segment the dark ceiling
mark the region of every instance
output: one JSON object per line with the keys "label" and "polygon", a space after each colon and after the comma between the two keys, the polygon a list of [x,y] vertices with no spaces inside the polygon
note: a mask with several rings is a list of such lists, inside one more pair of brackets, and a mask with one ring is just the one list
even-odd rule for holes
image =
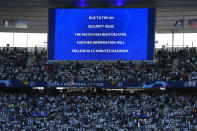
{"label": "dark ceiling", "polygon": [[48,32],[48,8],[85,8],[83,7],[78,7],[81,2],[87,8],[143,8],[147,7],[152,8],[156,8],[156,33],[168,33],[173,31],[178,32],[182,32],[182,30],[174,27],[173,26],[176,21],[180,19],[185,19],[185,26],[184,31],[192,33],[193,32],[197,33],[197,29],[193,29],[188,26],[187,21],[189,19],[197,19],[197,0],[0,0],[0,32],[9,32],[14,30],[7,29],[3,27],[3,20],[8,19],[28,19],[29,29],[16,29],[13,31],[20,32],[39,32],[44,33]]}
{"label": "dark ceiling", "polygon": [[18,6],[23,7],[57,7],[77,7],[77,4],[81,2],[86,3],[87,3],[89,7],[115,7],[113,6],[117,4],[116,3],[120,2],[124,3],[124,7],[184,7],[197,6],[197,1],[195,0],[1,0],[0,2],[0,6],[14,7]]}

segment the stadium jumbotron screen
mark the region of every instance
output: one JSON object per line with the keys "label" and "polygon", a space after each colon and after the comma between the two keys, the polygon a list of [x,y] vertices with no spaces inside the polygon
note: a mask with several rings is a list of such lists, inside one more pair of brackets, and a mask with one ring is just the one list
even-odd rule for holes
{"label": "stadium jumbotron screen", "polygon": [[154,60],[154,50],[155,32],[154,28],[155,24],[155,10],[151,8],[123,8],[121,9],[49,9],[49,32],[48,39],[49,37],[48,52],[48,60],[119,60],[117,59],[126,60]]}

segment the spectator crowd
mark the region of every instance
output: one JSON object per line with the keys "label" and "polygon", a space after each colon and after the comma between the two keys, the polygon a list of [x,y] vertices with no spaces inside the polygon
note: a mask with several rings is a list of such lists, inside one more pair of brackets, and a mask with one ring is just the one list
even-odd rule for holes
{"label": "spectator crowd", "polygon": [[[36,92],[16,93],[18,92],[4,92],[0,91],[0,130],[21,131],[47,130],[51,131],[74,130],[122,130],[126,131],[137,130],[150,130],[161,131],[166,130],[181,131],[192,131],[197,129],[197,98],[196,91],[187,93],[185,92],[171,91],[151,92],[145,91],[132,94],[125,92],[121,93],[117,92],[70,92],[72,93],[65,92],[57,94],[52,91],[42,93]],[[34,51],[29,52],[25,49],[16,48],[12,49],[4,48],[0,50],[0,80],[42,81],[67,81],[71,82],[92,81],[140,81],[190,81],[197,80],[197,53],[195,48],[186,48],[177,52],[172,52],[165,50],[160,50],[155,53],[155,62],[147,62],[135,63],[131,61],[120,60],[114,61],[71,61],[47,62],[47,54],[46,50]]]}
{"label": "spectator crowd", "polygon": [[100,93],[96,92],[92,93],[88,92],[82,92],[78,92],[54,94],[54,92],[35,93],[0,93],[0,129],[5,130],[24,131],[28,130],[30,131],[39,130],[43,131],[47,130],[51,131],[58,130],[56,131],[69,130],[100,130],[122,130],[126,131],[137,130],[143,130],[147,131],[151,130],[158,131],[168,130],[179,131],[192,131],[197,129],[197,95],[194,93],[182,94],[174,92],[144,92],[132,94],[125,92],[122,93],[118,92],[104,92]]}
{"label": "spectator crowd", "polygon": [[47,54],[46,50],[44,50],[33,52],[28,52],[24,49],[15,48],[13,49],[4,48],[0,50],[0,80],[10,80],[33,81],[73,81],[77,82],[86,81],[122,81],[120,82],[129,81],[140,81],[138,82],[147,81],[188,81],[197,80],[197,53],[196,48],[186,48],[177,52],[172,52],[165,50],[160,50],[156,52],[155,58],[155,62],[144,62],[142,61],[140,65],[135,63],[131,61],[122,60],[112,61],[63,61],[59,62],[51,63],[47,61]]}

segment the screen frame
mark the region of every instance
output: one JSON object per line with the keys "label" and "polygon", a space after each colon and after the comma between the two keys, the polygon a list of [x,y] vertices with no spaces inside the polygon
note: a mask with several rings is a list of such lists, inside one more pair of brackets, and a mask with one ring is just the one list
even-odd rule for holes
{"label": "screen frame", "polygon": [[[48,38],[47,55],[48,61],[52,62],[67,61],[83,61],[81,60],[54,60],[54,56],[55,38],[55,31],[56,9],[144,9],[144,8],[92,8],[88,7],[86,8],[48,8]],[[145,8],[146,9],[148,9],[148,26],[147,42],[147,46],[150,46],[150,48],[147,47],[147,60],[126,60],[129,61],[146,61],[150,62],[155,61],[155,37],[156,31],[155,33],[156,21],[156,13],[155,8]],[[99,60],[82,60],[85,61],[101,61]],[[115,60],[102,60],[105,61],[117,61]],[[154,53],[151,53],[152,52]]]}

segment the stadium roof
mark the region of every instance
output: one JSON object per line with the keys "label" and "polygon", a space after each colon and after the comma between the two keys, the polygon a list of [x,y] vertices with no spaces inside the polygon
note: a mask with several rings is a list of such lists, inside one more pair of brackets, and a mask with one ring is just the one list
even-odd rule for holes
{"label": "stadium roof", "polygon": [[13,31],[20,32],[33,32],[44,33],[48,32],[48,8],[74,8],[78,7],[78,3],[82,2],[86,4],[88,8],[110,8],[117,7],[117,3],[123,2],[121,7],[132,8],[143,8],[145,7],[156,8],[156,32],[161,33],[171,33],[172,31],[177,32],[182,32],[183,30],[182,28],[178,28],[173,26],[176,21],[181,19],[185,20],[184,32],[193,33],[197,33],[197,29],[189,27],[188,22],[189,19],[197,19],[197,0],[0,0],[0,32],[11,32],[14,30],[4,28],[3,24],[3,20],[8,19],[24,19],[28,20],[29,29],[16,29]]}

